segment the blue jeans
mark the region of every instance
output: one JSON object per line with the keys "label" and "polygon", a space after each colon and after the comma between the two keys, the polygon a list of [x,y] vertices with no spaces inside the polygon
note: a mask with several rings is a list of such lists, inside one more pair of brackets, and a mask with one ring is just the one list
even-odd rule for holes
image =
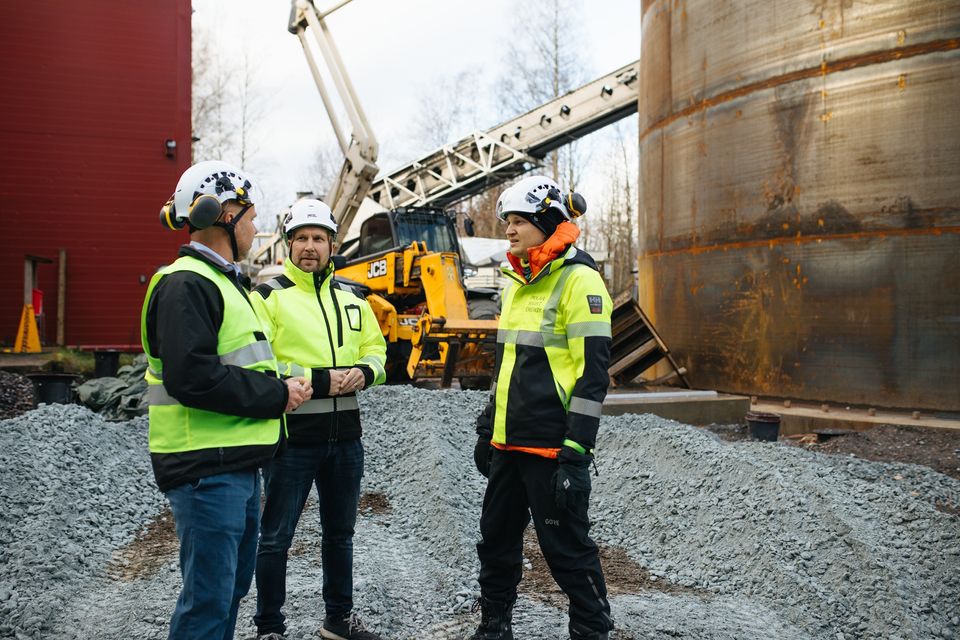
{"label": "blue jeans", "polygon": [[256,558],[257,610],[254,620],[260,633],[285,632],[285,618],[281,610],[285,600],[285,583],[288,554],[295,530],[312,485],[317,488],[321,528],[321,558],[323,574],[322,592],[327,616],[346,616],[353,608],[352,566],[353,562],[353,538],[363,472],[364,456],[362,442],[358,439],[344,442],[330,442],[318,448],[289,447],[264,467],[263,472],[266,500],[261,521],[262,532]]}
{"label": "blue jeans", "polygon": [[170,624],[168,640],[232,640],[240,601],[248,592],[253,576],[258,528],[260,486],[259,475],[254,471],[221,474],[203,478],[196,482],[180,485],[166,492],[173,514],[180,543],[180,562],[183,584]]}

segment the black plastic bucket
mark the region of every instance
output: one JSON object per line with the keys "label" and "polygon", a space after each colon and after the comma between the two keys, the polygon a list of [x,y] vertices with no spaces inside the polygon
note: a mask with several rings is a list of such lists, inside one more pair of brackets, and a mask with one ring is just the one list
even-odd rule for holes
{"label": "black plastic bucket", "polygon": [[72,383],[79,377],[73,374],[57,373],[36,373],[28,376],[33,382],[38,403],[59,404],[69,404],[73,402],[74,396]]}
{"label": "black plastic bucket", "polygon": [[94,351],[95,367],[94,378],[111,377],[116,377],[119,366],[119,352],[114,350],[107,350],[103,351]]}
{"label": "black plastic bucket", "polygon": [[781,418],[780,414],[761,412],[747,412],[746,417],[748,425],[748,434],[751,439],[763,441],[776,441],[778,438]]}

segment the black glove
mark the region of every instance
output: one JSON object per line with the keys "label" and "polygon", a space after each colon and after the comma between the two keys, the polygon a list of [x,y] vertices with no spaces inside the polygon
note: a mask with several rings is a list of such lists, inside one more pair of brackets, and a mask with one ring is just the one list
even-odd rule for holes
{"label": "black glove", "polygon": [[558,457],[558,468],[553,477],[553,483],[556,504],[561,510],[565,509],[576,512],[585,512],[591,490],[590,465],[593,459],[591,455],[579,453],[570,447],[563,446]]}
{"label": "black glove", "polygon": [[485,477],[489,477],[492,451],[491,450],[490,437],[481,435],[478,438],[474,451],[474,459],[476,467],[481,474]]}

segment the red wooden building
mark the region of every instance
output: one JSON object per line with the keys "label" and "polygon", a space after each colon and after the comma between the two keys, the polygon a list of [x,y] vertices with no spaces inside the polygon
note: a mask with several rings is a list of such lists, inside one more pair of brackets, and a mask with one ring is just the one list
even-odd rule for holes
{"label": "red wooden building", "polygon": [[[47,346],[57,343],[58,287],[63,281],[63,343],[70,345],[139,344],[139,313],[147,282],[157,267],[170,262],[186,236],[162,230],[157,213],[191,159],[191,0],[87,0],[83,3],[63,0],[40,4],[26,0],[6,0],[0,4],[2,78],[0,98],[0,220],[4,229],[0,258],[0,342],[9,346],[14,340],[25,298],[25,282],[33,271],[43,296],[41,339]],[[61,250],[65,256],[65,278],[59,278]]]}

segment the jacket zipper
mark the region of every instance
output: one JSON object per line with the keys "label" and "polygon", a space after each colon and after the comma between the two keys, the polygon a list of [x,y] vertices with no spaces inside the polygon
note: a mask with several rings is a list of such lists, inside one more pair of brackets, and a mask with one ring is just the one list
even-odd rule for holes
{"label": "jacket zipper", "polygon": [[[321,299],[322,286],[326,278],[327,274],[316,274],[315,272],[314,276],[316,297],[323,316],[332,355],[332,368],[337,369],[336,349],[329,323],[329,319]],[[338,437],[338,422],[337,399],[334,395],[333,400],[332,424],[328,441],[332,443],[336,442]],[[335,297],[331,286],[331,296],[333,300],[335,310],[337,307]],[[339,316],[338,318],[338,327],[339,325]]]}

